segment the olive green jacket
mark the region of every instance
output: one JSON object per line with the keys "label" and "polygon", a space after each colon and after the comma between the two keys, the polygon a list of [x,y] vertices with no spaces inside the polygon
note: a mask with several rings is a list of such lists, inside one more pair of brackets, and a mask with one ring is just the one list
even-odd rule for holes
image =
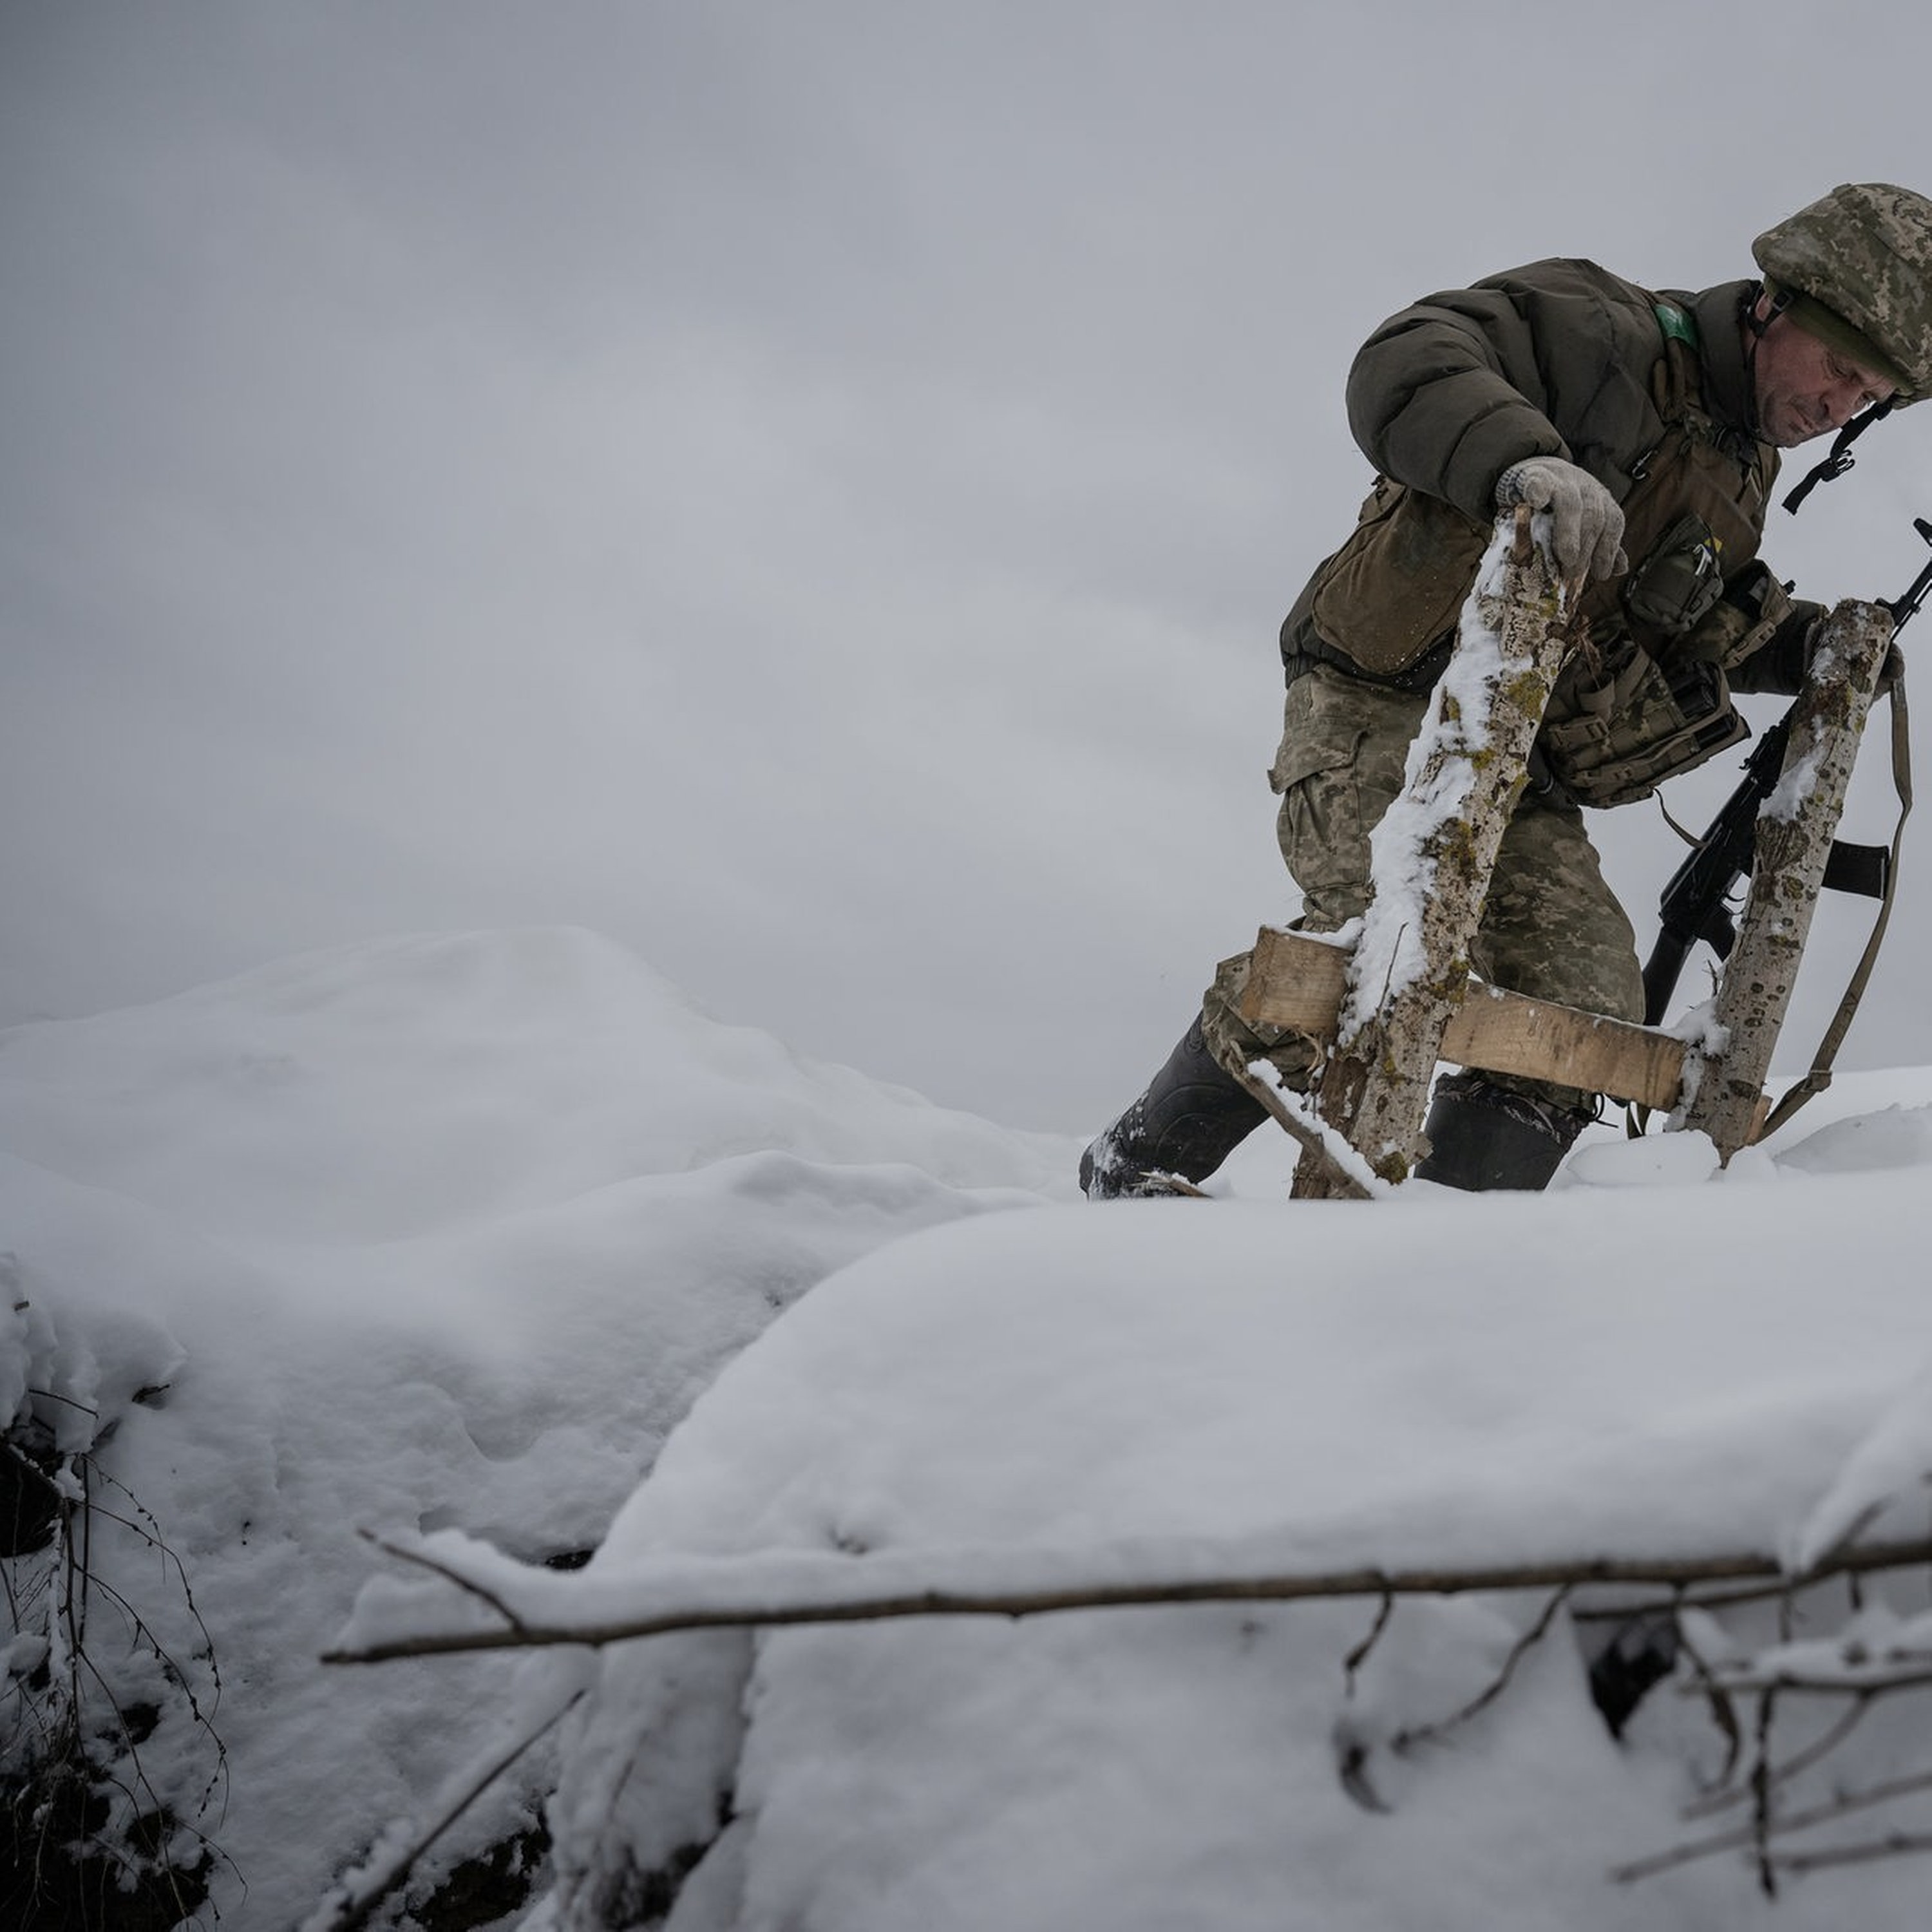
{"label": "olive green jacket", "polygon": [[[1496,479],[1518,460],[1548,454],[1576,463],[1604,483],[1624,508],[1629,577],[1592,584],[1582,601],[1588,640],[1566,663],[1539,746],[1540,762],[1562,789],[1583,803],[1622,803],[1746,734],[1730,704],[1730,689],[1796,689],[1814,607],[1792,607],[1756,557],[1778,458],[1753,434],[1750,383],[1738,318],[1753,284],[1660,296],[1582,260],[1552,259],[1425,298],[1385,322],[1358,354],[1346,390],[1351,429],[1379,474],[1353,534],[1315,573],[1284,625],[1282,644],[1291,673],[1312,658],[1412,688],[1435,681],[1494,524]],[[1660,616],[1646,587],[1676,582],[1686,556],[1704,559],[1710,603]]]}

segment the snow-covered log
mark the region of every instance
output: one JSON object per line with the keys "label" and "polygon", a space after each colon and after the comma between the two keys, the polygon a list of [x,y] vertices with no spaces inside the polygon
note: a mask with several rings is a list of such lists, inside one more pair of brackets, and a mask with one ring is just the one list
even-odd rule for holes
{"label": "snow-covered log", "polygon": [[1812,654],[1808,682],[1795,709],[1782,776],[1759,818],[1750,891],[1718,994],[1700,1061],[1687,1070],[1686,1100],[1678,1126],[1706,1132],[1724,1163],[1756,1136],[1762,1118],[1764,1084],[1792,991],[1861,738],[1894,626],[1888,610],[1876,604],[1846,600],[1830,612]]}
{"label": "snow-covered log", "polygon": [[[1404,1180],[1420,1156],[1423,1112],[1448,1024],[1468,986],[1471,952],[1500,841],[1526,778],[1526,761],[1567,646],[1570,601],[1544,548],[1532,541],[1531,519],[1522,509],[1502,520],[1461,617],[1457,644],[1410,755],[1404,788],[1373,833],[1372,897],[1351,958],[1336,1042],[1320,1084],[1319,1110],[1388,1183]],[[1339,1191],[1332,1167],[1304,1156],[1295,1179],[1297,1196],[1327,1198]]]}

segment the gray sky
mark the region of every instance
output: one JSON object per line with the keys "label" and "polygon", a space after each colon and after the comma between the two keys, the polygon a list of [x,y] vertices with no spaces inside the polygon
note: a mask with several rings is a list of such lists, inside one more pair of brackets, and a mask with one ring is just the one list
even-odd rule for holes
{"label": "gray sky", "polygon": [[[419,929],[580,922],[622,940],[719,1016],[1016,1125],[1086,1128],[1130,1098],[1184,1025],[1216,959],[1293,911],[1264,776],[1279,727],[1276,627],[1308,570],[1345,535],[1369,476],[1342,422],[1341,382],[1360,338],[1416,295],[1547,254],[1587,254],[1653,285],[1699,285],[1749,273],[1751,236],[1842,179],[1932,183],[1922,134],[1932,19],[1892,4],[1546,5],[878,0],[118,4],[0,0],[0,1020],[146,1000],[295,951]],[[1910,518],[1932,513],[1932,424],[1912,412],[1868,440],[1856,472],[1772,528],[1766,554],[1809,596],[1897,595],[1925,556]],[[1928,864],[1909,849],[1901,911],[1845,1064],[1932,1061],[1932,1019],[1918,992],[1932,919]],[[1596,821],[1642,934],[1678,848],[1642,806]],[[1790,1044],[1809,1049],[1869,922],[1845,901],[1824,911]],[[1876,747],[1854,791],[1852,835],[1889,833]],[[1670,800],[1700,822],[1737,777],[1724,760]]]}

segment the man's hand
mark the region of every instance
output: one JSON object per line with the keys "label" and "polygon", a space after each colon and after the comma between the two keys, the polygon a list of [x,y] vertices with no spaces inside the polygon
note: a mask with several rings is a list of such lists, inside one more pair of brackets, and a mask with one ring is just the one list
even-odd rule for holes
{"label": "man's hand", "polygon": [[1563,578],[1612,577],[1628,570],[1628,562],[1620,545],[1625,521],[1622,508],[1606,488],[1584,470],[1556,457],[1538,457],[1519,462],[1502,472],[1494,492],[1498,509],[1523,503],[1551,517],[1550,550]]}

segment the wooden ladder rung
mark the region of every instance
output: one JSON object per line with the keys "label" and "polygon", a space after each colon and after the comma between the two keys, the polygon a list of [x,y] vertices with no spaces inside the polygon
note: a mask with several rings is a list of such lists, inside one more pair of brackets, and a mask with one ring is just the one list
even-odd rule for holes
{"label": "wooden ladder rung", "polygon": [[[1666,1112],[1678,1106],[1686,1051],[1683,1041],[1658,1030],[1491,987],[1472,979],[1465,1000],[1450,1016],[1440,1057],[1454,1064],[1556,1082]],[[1322,1040],[1334,1036],[1349,954],[1331,940],[1265,926],[1258,938],[1246,987],[1237,1007],[1250,1025],[1287,1028]]]}

